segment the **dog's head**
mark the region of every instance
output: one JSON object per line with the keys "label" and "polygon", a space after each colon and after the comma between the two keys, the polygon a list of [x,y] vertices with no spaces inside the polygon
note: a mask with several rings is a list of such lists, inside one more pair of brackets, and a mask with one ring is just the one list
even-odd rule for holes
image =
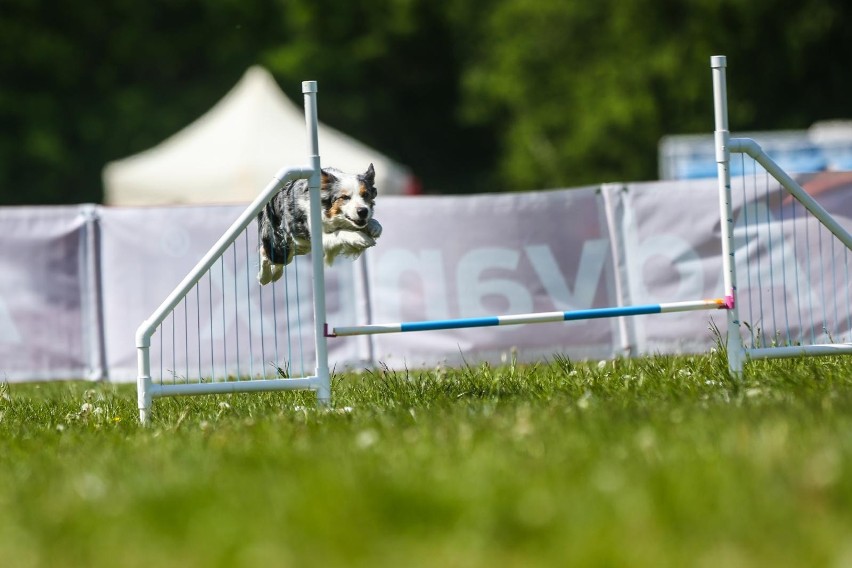
{"label": "dog's head", "polygon": [[338,230],[360,230],[365,228],[372,217],[377,191],[374,184],[375,180],[375,170],[371,163],[364,174],[348,174],[336,169],[328,168],[322,170],[321,193],[321,199],[323,211],[323,226],[326,233]]}

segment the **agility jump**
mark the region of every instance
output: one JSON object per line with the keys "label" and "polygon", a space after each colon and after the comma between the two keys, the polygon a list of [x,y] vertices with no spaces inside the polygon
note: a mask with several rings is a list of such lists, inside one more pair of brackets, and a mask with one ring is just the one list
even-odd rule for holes
{"label": "agility jump", "polygon": [[[849,257],[852,246],[850,234],[751,140],[731,137],[728,129],[725,56],[711,57],[715,113],[715,136],[723,278],[721,297],[678,302],[468,318],[330,327],[327,322],[323,254],[311,254],[310,287],[313,295],[309,302],[300,297],[298,263],[294,261],[292,271],[285,265],[269,279],[281,278],[279,285],[257,286],[247,272],[242,283],[237,277],[239,256],[245,262],[258,243],[250,243],[247,230],[284,187],[296,180],[307,180],[311,227],[322,227],[320,187],[322,182],[317,132],[316,82],[303,82],[307,137],[308,164],[283,168],[165,300],[136,330],[138,407],[142,424],[149,419],[153,399],[167,396],[305,389],[316,391],[319,404],[329,404],[331,397],[327,339],[363,335],[560,322],[706,310],[724,310],[727,317],[727,350],[730,370],[739,375],[746,360],[757,358],[852,353],[851,341],[836,343],[829,333],[798,323],[812,312],[799,308],[798,319],[788,313],[784,305],[784,317],[776,317],[776,301],[764,303],[764,288],[789,290],[793,285],[769,271],[766,282],[747,286],[749,294],[742,299],[737,284],[738,261],[735,257],[745,238],[746,279],[751,279],[749,251],[753,250],[773,256],[773,248],[764,242],[774,235],[766,221],[736,236],[730,169],[731,152],[749,156],[783,187],[802,211],[791,222],[794,233],[799,230],[831,251],[832,274],[841,257],[841,277],[833,279],[846,294],[846,307],[849,311]],[[238,335],[234,346],[215,338],[226,326],[224,309],[226,293],[232,295],[232,310],[245,310],[249,328],[248,337]],[[302,307],[313,311],[313,340],[303,344],[301,338]],[[283,305],[287,337],[265,339],[266,328],[278,329],[278,308]],[[310,231],[311,251],[323,251],[322,231]],[[221,284],[222,314],[213,309],[214,281]],[[269,377],[266,365],[273,353],[275,361],[288,361]],[[159,378],[153,378],[152,350],[158,358]],[[802,304],[812,301],[797,289],[792,294]],[[215,365],[219,351],[227,362],[217,369]],[[261,330],[259,341],[252,338],[253,325]],[[835,307],[843,303],[843,297],[833,297]],[[258,355],[263,370],[253,366]],[[783,240],[778,246],[797,248]],[[229,282],[225,272],[233,273],[233,282]],[[250,357],[240,356],[247,347]],[[194,358],[198,367],[189,369]]]}
{"label": "agility jump", "polygon": [[[763,151],[754,140],[743,138],[731,138],[728,126],[726,75],[726,57],[714,55],[711,59],[714,94],[715,140],[718,186],[724,297],[713,299],[646,305],[622,306],[562,312],[535,313],[458,319],[326,327],[326,336],[333,337],[484,327],[524,324],[545,323],[705,310],[726,310],[728,323],[727,353],[731,372],[739,375],[747,359],[852,353],[852,343],[818,343],[812,340],[810,346],[795,340],[787,332],[783,342],[767,344],[766,337],[778,334],[755,333],[755,320],[762,323],[769,318],[758,312],[757,318],[749,305],[751,322],[744,323],[750,328],[751,346],[743,337],[738,301],[736,249],[734,235],[735,226],[730,167],[731,153],[747,154],[782,186],[818,223],[822,229],[845,246],[844,256],[852,250],[852,236]],[[777,286],[775,282],[768,282],[768,286]],[[843,265],[848,273],[848,261]]]}
{"label": "agility jump", "polygon": [[[144,424],[148,420],[153,398],[168,396],[230,393],[237,392],[261,392],[306,389],[316,391],[319,403],[326,404],[330,401],[331,389],[326,340],[323,325],[326,313],[323,254],[311,255],[313,271],[314,353],[314,370],[302,377],[293,377],[289,369],[285,370],[286,377],[267,379],[265,373],[262,379],[228,381],[227,370],[223,381],[189,382],[188,377],[179,382],[176,364],[171,371],[173,380],[170,384],[161,378],[156,384],[152,379],[151,353],[152,337],[157,331],[163,336],[162,324],[171,314],[173,331],[175,324],[174,311],[183,301],[185,321],[191,304],[186,301],[194,288],[199,295],[199,285],[205,276],[212,280],[212,267],[218,260],[224,271],[224,254],[230,249],[235,249],[237,239],[287,183],[302,179],[308,179],[311,225],[321,227],[320,203],[321,166],[319,153],[317,107],[316,101],[317,85],[316,81],[305,81],[302,85],[306,122],[308,164],[300,166],[282,168],[268,185],[151,316],[139,326],[136,336],[138,371],[137,386],[140,421]],[[313,231],[310,237],[313,250],[323,251],[322,231]],[[172,331],[172,353],[177,352],[176,333]],[[190,342],[187,336],[185,342],[188,360]],[[161,358],[165,349],[161,343]],[[201,350],[199,338],[199,361]]]}

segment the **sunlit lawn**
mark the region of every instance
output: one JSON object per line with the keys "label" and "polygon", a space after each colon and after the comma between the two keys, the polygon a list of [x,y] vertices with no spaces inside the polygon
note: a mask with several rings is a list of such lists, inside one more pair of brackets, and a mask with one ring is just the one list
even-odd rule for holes
{"label": "sunlit lawn", "polygon": [[852,564],[852,359],[831,358],[751,364],[741,383],[728,378],[722,356],[658,357],[600,363],[576,363],[560,357],[539,364],[400,372],[382,370],[335,377],[333,409],[318,409],[306,392],[157,400],[151,428],[137,426],[134,387],[70,383],[2,386],[0,397],[0,566],[745,566],[843,566]]}

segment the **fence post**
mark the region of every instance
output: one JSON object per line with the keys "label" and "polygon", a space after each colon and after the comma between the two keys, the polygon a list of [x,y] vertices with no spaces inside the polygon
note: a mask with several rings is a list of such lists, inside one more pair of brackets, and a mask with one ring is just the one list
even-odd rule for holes
{"label": "fence post", "polygon": [[330,375],[328,363],[326,328],[327,319],[325,298],[324,257],[320,195],[321,187],[321,166],[318,146],[317,105],[317,81],[303,81],[302,86],[304,99],[309,159],[313,172],[309,179],[311,240],[313,279],[314,312],[316,363],[316,375],[319,385],[317,389],[318,403],[326,405],[330,403],[331,394]]}
{"label": "fence post", "polygon": [[724,275],[725,297],[727,304],[727,343],[726,347],[730,372],[736,376],[741,376],[744,362],[745,354],[740,334],[740,322],[737,304],[737,287],[733,237],[734,221],[732,207],[730,168],[730,157],[726,78],[726,56],[717,55],[711,57],[714,99],[715,130],[714,134],[720,209],[722,257]]}

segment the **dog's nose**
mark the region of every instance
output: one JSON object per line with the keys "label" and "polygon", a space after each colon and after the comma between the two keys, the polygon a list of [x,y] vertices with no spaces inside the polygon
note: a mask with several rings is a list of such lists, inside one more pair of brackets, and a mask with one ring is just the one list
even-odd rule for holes
{"label": "dog's nose", "polygon": [[356,211],[359,218],[364,220],[367,216],[369,212],[368,208],[364,207],[358,207]]}

